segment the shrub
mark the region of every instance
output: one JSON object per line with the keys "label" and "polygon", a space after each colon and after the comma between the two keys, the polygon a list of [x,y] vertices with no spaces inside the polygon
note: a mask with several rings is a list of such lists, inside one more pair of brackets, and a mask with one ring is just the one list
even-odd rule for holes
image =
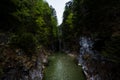
{"label": "shrub", "polygon": [[21,48],[23,50],[27,53],[34,53],[36,51],[37,45],[37,40],[35,36],[33,34],[29,33],[24,33],[20,35],[13,35],[11,38],[11,42],[10,40],[11,45],[17,47],[17,48]]}

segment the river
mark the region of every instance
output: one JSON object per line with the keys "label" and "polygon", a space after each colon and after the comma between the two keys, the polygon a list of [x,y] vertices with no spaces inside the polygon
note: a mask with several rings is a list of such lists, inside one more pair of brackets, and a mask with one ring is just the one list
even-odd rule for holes
{"label": "river", "polygon": [[81,67],[76,64],[74,59],[71,57],[65,54],[59,54],[61,53],[57,54],[56,54],[49,57],[49,62],[50,60],[49,65],[45,70],[44,80],[85,80],[85,77],[81,68]]}

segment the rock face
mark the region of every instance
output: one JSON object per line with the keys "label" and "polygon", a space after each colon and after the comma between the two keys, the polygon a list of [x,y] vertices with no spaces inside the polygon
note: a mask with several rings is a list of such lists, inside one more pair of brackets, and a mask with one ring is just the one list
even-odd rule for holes
{"label": "rock face", "polygon": [[80,47],[81,45],[80,50],[79,61],[78,65],[81,65],[86,76],[88,80],[111,80],[109,76],[111,74],[110,71],[112,69],[111,67],[111,63],[101,56],[97,51],[93,50],[93,45],[94,43],[92,39],[88,37],[81,37],[80,40]]}
{"label": "rock face", "polygon": [[92,63],[88,62],[88,60],[89,62],[94,55],[94,51],[93,53],[92,48],[93,43],[90,38],[85,37],[81,37],[80,39],[80,43],[79,41],[81,47],[80,50],[79,61],[78,65],[81,65],[84,72],[87,78],[88,79],[95,80],[91,78],[93,78],[93,75],[92,75],[94,71],[94,68],[90,66],[91,64]]}
{"label": "rock face", "polygon": [[0,45],[4,45],[8,43],[9,37],[5,34],[0,34]]}
{"label": "rock face", "polygon": [[29,72],[29,74],[31,78],[31,80],[42,80],[43,76],[42,69],[42,64],[40,58],[37,58],[37,61],[35,65],[36,65],[35,68],[31,69]]}
{"label": "rock face", "polygon": [[[42,80],[43,75],[42,70],[42,60],[40,56],[35,55],[34,54],[31,58],[27,56],[22,54],[21,52],[21,54],[17,54],[16,51],[9,48],[5,48],[2,53],[3,59],[1,61],[0,65],[3,70],[2,69],[3,73],[2,76],[1,75],[0,80]],[[19,53],[19,49],[17,52]]]}
{"label": "rock face", "polygon": [[27,69],[27,68],[23,66],[19,67],[21,66],[17,66],[15,67],[8,67],[4,70],[7,70],[5,71],[5,75],[0,79],[5,80],[42,80],[42,75],[43,77],[42,72],[42,68],[41,67],[37,67],[29,69]]}

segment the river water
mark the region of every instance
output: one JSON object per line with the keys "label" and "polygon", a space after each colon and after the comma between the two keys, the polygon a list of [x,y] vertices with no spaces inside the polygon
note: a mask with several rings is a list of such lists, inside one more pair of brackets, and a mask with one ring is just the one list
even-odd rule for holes
{"label": "river water", "polygon": [[50,66],[46,67],[44,76],[43,80],[85,80],[85,77],[80,66],[77,66],[74,59],[73,58],[73,57],[67,55],[62,53],[57,53],[55,54],[50,56],[49,59],[50,63],[49,61],[49,65]]}

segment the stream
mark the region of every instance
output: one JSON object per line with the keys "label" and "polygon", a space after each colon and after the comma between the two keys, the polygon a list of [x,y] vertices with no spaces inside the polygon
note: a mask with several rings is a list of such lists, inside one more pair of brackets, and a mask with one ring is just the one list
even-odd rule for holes
{"label": "stream", "polygon": [[49,65],[50,66],[46,67],[46,68],[44,72],[45,72],[43,80],[85,80],[85,77],[82,70],[80,66],[76,65],[76,64],[73,58],[65,54],[61,53],[56,53],[58,54],[51,55],[49,58],[49,62],[50,60]]}

